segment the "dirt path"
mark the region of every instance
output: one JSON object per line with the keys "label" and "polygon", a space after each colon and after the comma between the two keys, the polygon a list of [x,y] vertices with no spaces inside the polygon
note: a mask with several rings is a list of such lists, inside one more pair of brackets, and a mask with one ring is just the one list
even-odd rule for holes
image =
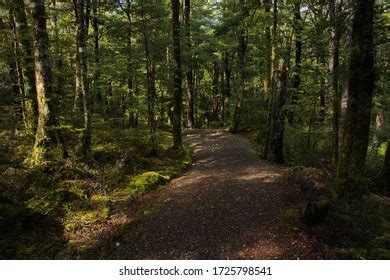
{"label": "dirt path", "polygon": [[296,190],[284,180],[285,169],[260,160],[254,151],[252,145],[245,140],[229,133],[216,130],[195,130],[186,133],[186,141],[196,146],[193,166],[182,176],[172,181],[168,187],[159,192],[157,206],[121,234],[122,236],[108,258],[133,259],[296,259],[319,258],[312,241],[297,229],[286,226],[285,210],[290,206],[289,198]]}

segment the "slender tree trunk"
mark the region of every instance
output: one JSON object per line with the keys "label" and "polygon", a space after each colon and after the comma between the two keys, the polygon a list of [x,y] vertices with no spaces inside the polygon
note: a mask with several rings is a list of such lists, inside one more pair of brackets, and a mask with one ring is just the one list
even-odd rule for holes
{"label": "slender tree trunk", "polygon": [[17,59],[19,62],[19,83],[23,93],[25,120],[26,128],[29,133],[33,133],[36,125],[36,118],[38,114],[35,79],[33,55],[32,50],[32,42],[31,33],[28,27],[24,1],[22,0],[15,0],[10,3],[10,15],[14,22],[13,26],[15,45],[15,50],[18,55]]}
{"label": "slender tree trunk", "polygon": [[284,147],[283,143],[284,139],[284,129],[285,111],[284,107],[286,102],[287,92],[287,72],[285,60],[281,60],[278,73],[277,82],[277,88],[275,92],[274,101],[272,129],[272,136],[271,147],[270,149],[271,153],[268,157],[268,159],[280,164],[284,163],[284,153],[283,155]]}
{"label": "slender tree trunk", "polygon": [[[187,83],[188,105],[188,116],[187,114],[189,128],[194,128],[195,126],[194,111],[194,92],[193,73],[192,58],[192,54],[190,54],[187,60],[187,71],[186,75],[187,79]],[[190,51],[191,52],[192,45],[191,40],[191,27],[190,23],[191,7],[191,1],[189,0],[185,0],[184,3],[185,8],[184,13],[185,24],[186,30],[187,44]]]}
{"label": "slender tree trunk", "polygon": [[218,120],[218,102],[219,82],[219,70],[218,63],[214,61],[213,65],[212,84],[212,109],[211,114],[212,112],[212,121],[214,121]]}
{"label": "slender tree trunk", "polygon": [[245,20],[247,13],[244,0],[240,0],[240,20],[239,33],[238,56],[237,64],[238,66],[238,84],[239,88],[237,94],[235,107],[232,124],[231,123],[230,131],[234,133],[238,131],[240,126],[241,118],[241,109],[244,100],[246,88],[246,60],[245,58],[247,46],[247,42],[245,26]]}
{"label": "slender tree trunk", "polygon": [[129,105],[131,108],[129,108],[130,112],[129,113],[129,120],[131,127],[138,127],[138,114],[135,108],[132,108],[135,104],[134,103],[135,95],[134,97],[133,80],[134,80],[133,73],[133,57],[132,50],[133,52],[132,44],[133,28],[131,11],[132,11],[132,0],[126,0],[126,7],[124,10],[128,21],[127,34],[127,72],[127,83],[129,99],[130,99]]}
{"label": "slender tree trunk", "polygon": [[80,66],[80,85],[82,94],[83,114],[83,119],[84,127],[81,138],[80,153],[84,160],[88,159],[90,155],[91,149],[91,101],[89,85],[88,74],[88,67],[87,40],[87,32],[89,20],[89,15],[88,6],[89,0],[77,0],[77,44],[78,58]]}
{"label": "slender tree trunk", "polygon": [[155,65],[155,60],[153,55],[150,50],[149,46],[149,42],[153,40],[153,36],[154,32],[150,32],[152,37],[152,38],[149,38],[149,33],[145,17],[145,12],[143,4],[141,10],[143,32],[145,52],[146,60],[147,81],[147,85],[148,115],[148,120],[150,132],[150,139],[152,146],[151,154],[157,154],[156,130],[155,113],[154,111],[155,107],[156,95],[155,76],[156,72]]}
{"label": "slender tree trunk", "polygon": [[[269,99],[270,92],[271,74],[272,63],[271,59],[272,53],[272,42],[271,35],[272,25],[270,24],[265,26],[265,39],[264,43],[266,55],[265,53],[265,65],[263,83],[263,87],[266,101],[267,100]],[[271,0],[264,0],[264,10],[267,16],[271,14]]]}
{"label": "slender tree trunk", "polygon": [[299,98],[299,93],[301,81],[301,77],[300,75],[301,71],[302,55],[302,28],[300,8],[301,8],[300,1],[294,4],[294,21],[296,26],[295,28],[296,32],[295,41],[295,71],[293,75],[293,81],[291,97],[291,104],[293,109],[289,111],[288,115],[288,119],[289,123],[294,123],[294,106],[296,105]]}
{"label": "slender tree trunk", "polygon": [[227,117],[228,105],[228,101],[231,95],[231,71],[232,73],[231,67],[229,61],[228,53],[224,53],[224,60],[223,64],[224,70],[222,74],[221,74],[224,78],[222,95],[223,103],[223,107],[222,116],[223,126],[225,126],[226,121]]}
{"label": "slender tree trunk", "polygon": [[348,102],[340,150],[340,154],[337,172],[337,186],[339,194],[348,193],[352,191],[354,179],[362,174],[364,170],[366,156],[369,137],[370,122],[375,75],[374,70],[373,32],[374,0],[353,0],[353,13],[351,39],[352,47],[349,54],[348,71]]}
{"label": "slender tree trunk", "polygon": [[340,20],[337,18],[340,16],[341,6],[338,0],[330,0],[329,5],[329,10],[331,26],[330,54],[329,59],[329,68],[331,75],[331,84],[332,106],[332,125],[333,129],[332,142],[332,162],[334,166],[337,166],[338,161],[339,139],[339,133],[340,111],[341,99],[339,87],[339,56],[340,34]]}
{"label": "slender tree trunk", "polygon": [[33,29],[33,41],[35,68],[35,76],[37,96],[38,106],[38,121],[35,138],[35,141],[32,153],[31,162],[33,164],[39,164],[50,158],[49,157],[49,145],[54,143],[60,133],[57,127],[58,125],[58,121],[56,115],[56,97],[54,94],[52,86],[52,80],[51,67],[49,55],[49,43],[46,25],[46,15],[45,11],[44,0],[29,0],[27,2],[31,10],[32,23]]}
{"label": "slender tree trunk", "polygon": [[182,101],[182,80],[181,59],[180,36],[180,19],[179,21],[180,13],[180,0],[171,0],[172,16],[172,25],[173,47],[173,51],[175,63],[174,70],[174,84],[173,101],[174,105],[173,114],[173,136],[174,148],[180,150],[182,149],[181,121]]}
{"label": "slender tree trunk", "polygon": [[99,16],[98,18],[99,1],[97,0],[92,0],[92,10],[93,16],[92,23],[93,31],[94,53],[95,70],[93,79],[94,87],[93,85],[94,91],[94,96],[92,99],[99,103],[100,103],[102,99],[100,85],[100,61],[99,28]]}
{"label": "slender tree trunk", "polygon": [[[348,76],[347,74],[343,81],[343,86],[342,91],[340,90],[340,109],[339,132],[339,159],[340,157],[340,149],[342,136],[344,133],[345,122],[348,103],[349,88]],[[353,0],[345,0],[344,8],[346,11],[346,18],[344,26],[345,30],[345,45],[346,43],[345,49],[347,54],[352,51],[352,30],[353,8]],[[347,59],[346,63],[345,72],[348,74],[348,61]]]}
{"label": "slender tree trunk", "polygon": [[275,82],[276,60],[276,46],[277,32],[277,17],[278,9],[277,0],[273,0],[273,9],[272,16],[273,14],[272,29],[271,45],[270,62],[271,67],[270,70],[270,78],[271,88],[270,93],[268,97],[268,108],[267,125],[265,138],[264,145],[262,153],[262,158],[268,159],[268,154],[271,147],[272,136],[274,115],[275,89],[276,89]]}

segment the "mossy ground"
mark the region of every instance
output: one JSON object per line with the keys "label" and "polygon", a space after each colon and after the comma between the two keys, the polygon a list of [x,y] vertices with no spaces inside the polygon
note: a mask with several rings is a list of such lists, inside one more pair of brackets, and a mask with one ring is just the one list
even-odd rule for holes
{"label": "mossy ground", "polygon": [[78,254],[87,249],[95,242],[128,221],[126,215],[127,209],[138,197],[163,185],[179,173],[190,164],[191,158],[189,148],[179,155],[172,150],[172,136],[168,130],[157,130],[158,148],[157,155],[151,155],[149,149],[148,127],[128,128],[123,125],[112,125],[110,130],[105,129],[107,122],[97,120],[94,129],[92,160],[87,163],[79,162],[76,156],[76,134],[68,130],[67,139],[70,148],[70,159],[54,161],[32,168],[21,163],[28,153],[32,143],[23,136],[1,134],[0,191],[0,241],[0,258],[16,258],[20,259],[41,258],[77,258]]}

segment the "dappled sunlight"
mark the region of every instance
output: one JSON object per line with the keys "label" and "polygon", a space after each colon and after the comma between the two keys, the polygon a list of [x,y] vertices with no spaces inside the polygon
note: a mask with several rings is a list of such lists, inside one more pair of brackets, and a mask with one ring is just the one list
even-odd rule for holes
{"label": "dappled sunlight", "polygon": [[[288,204],[288,196],[296,190],[284,181],[285,168],[261,161],[253,151],[250,144],[226,132],[212,131],[197,131],[196,136],[187,131],[186,141],[193,144],[193,139],[197,146],[191,168],[179,177],[172,180],[167,187],[146,195],[145,200],[153,196],[154,205],[158,206],[149,211],[147,207],[139,211],[140,217],[133,216],[124,227],[128,233],[125,240],[110,240],[110,253],[104,258],[155,259],[278,259],[293,259],[311,254],[311,243],[296,233],[291,233],[284,226],[284,212]],[[123,245],[117,247],[112,244],[117,242]],[[148,205],[142,202],[136,205]]]}

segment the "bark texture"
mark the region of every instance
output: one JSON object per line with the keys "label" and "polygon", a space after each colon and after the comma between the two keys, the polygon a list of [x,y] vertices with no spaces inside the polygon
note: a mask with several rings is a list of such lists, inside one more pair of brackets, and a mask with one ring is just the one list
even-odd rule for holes
{"label": "bark texture", "polygon": [[175,149],[182,149],[181,121],[182,105],[182,97],[183,93],[182,86],[182,78],[181,59],[180,36],[180,0],[171,0],[172,16],[172,25],[173,47],[173,54],[175,63],[174,70],[174,75],[173,106],[173,140]]}
{"label": "bark texture", "polygon": [[364,170],[365,161],[369,137],[370,122],[374,84],[375,79],[374,68],[373,35],[374,0],[352,0],[353,15],[351,35],[351,50],[349,55],[348,72],[348,98],[347,109],[341,142],[340,154],[337,173],[338,188],[340,193],[352,191],[351,190],[355,178],[360,176]]}

